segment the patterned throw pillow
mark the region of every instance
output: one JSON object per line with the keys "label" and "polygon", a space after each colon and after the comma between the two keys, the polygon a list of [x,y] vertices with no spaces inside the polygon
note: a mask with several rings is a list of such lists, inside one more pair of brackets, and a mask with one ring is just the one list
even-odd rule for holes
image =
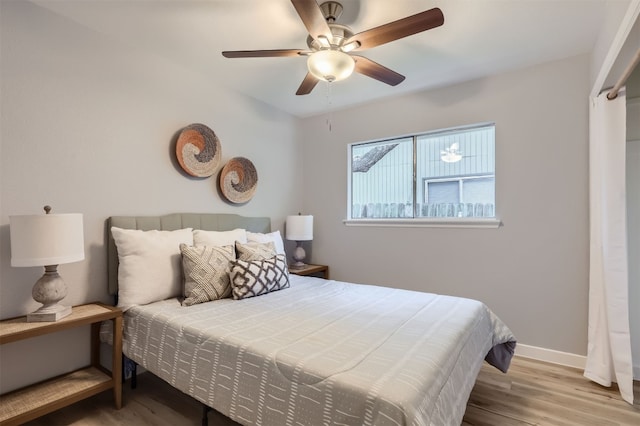
{"label": "patterned throw pillow", "polygon": [[279,230],[269,233],[254,233],[246,230],[247,241],[248,243],[256,242],[261,243],[272,242],[274,243],[277,254],[285,254],[284,243],[281,235]]}
{"label": "patterned throw pillow", "polygon": [[237,255],[237,259],[245,261],[251,261],[269,259],[277,255],[274,242],[258,243],[249,243],[243,244],[237,241],[236,240],[235,246]]}
{"label": "patterned throw pillow", "polygon": [[231,267],[230,276],[233,299],[237,300],[262,295],[274,291],[283,289],[289,287],[289,275],[284,255],[278,255],[269,259],[253,261],[236,260],[231,262]]}
{"label": "patterned throw pillow", "polygon": [[231,296],[231,290],[229,276],[230,262],[235,259],[234,246],[232,245],[218,247],[210,246],[189,246],[181,243],[180,248],[182,259],[185,282],[183,306],[189,306]]}

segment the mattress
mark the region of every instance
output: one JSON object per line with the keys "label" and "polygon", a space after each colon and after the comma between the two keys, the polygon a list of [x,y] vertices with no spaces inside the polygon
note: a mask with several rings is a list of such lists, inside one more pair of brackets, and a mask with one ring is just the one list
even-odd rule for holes
{"label": "mattress", "polygon": [[257,425],[459,425],[466,409],[466,403],[484,358],[494,348],[507,365],[497,365],[505,371],[515,345],[512,333],[484,304],[475,300],[382,287],[362,285],[291,275],[291,288],[239,301],[227,299],[186,307],[181,306],[178,298],[130,308],[125,314],[123,351],[128,357],[175,387],[241,424]]}

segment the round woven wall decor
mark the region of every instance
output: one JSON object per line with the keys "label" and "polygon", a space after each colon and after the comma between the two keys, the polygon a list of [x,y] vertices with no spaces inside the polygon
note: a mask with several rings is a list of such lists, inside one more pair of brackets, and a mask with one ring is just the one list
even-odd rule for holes
{"label": "round woven wall decor", "polygon": [[221,145],[219,140],[213,131],[204,124],[195,123],[183,128],[179,135],[176,146],[176,155],[179,163],[183,170],[191,176],[200,177],[208,177],[214,174],[221,162]]}
{"label": "round woven wall decor", "polygon": [[258,181],[258,177],[256,169],[252,162],[246,158],[242,157],[234,157],[228,161],[222,170],[220,177],[220,188],[223,195],[232,203],[244,203],[249,201],[255,193]]}

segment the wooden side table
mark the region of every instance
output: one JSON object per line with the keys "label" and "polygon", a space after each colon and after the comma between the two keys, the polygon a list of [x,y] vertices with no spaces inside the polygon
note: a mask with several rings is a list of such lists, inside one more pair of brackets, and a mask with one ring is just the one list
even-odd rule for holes
{"label": "wooden side table", "polygon": [[329,279],[329,266],[325,265],[317,265],[309,264],[302,268],[295,268],[289,267],[289,272],[293,274],[304,276],[315,276],[320,277],[325,279]]}
{"label": "wooden side table", "polygon": [[[26,316],[0,321],[0,344],[5,344],[38,336],[91,324],[91,365],[63,375],[1,395],[0,396],[0,425],[18,425],[109,389],[113,389],[115,407],[120,410],[122,402],[122,311],[118,308],[98,303],[93,303],[73,307],[70,315],[56,322],[27,322]],[[110,372],[100,365],[100,341],[99,337],[100,323],[106,320],[113,320],[113,352],[112,371]]]}

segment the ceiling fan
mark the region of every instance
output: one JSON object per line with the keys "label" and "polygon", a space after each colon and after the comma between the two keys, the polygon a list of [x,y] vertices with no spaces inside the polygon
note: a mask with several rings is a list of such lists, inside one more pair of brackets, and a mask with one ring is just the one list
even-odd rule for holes
{"label": "ceiling fan", "polygon": [[351,53],[371,48],[421,32],[443,25],[444,17],[440,9],[435,8],[355,34],[349,27],[335,23],[343,11],[342,5],[336,1],[328,1],[318,5],[316,0],[290,0],[309,33],[307,40],[308,49],[291,49],[224,51],[222,55],[228,58],[287,57],[307,56],[308,73],[297,90],[296,95],[308,95],[320,80],[331,82],[345,79],[354,71],[395,87],[404,80],[404,76],[365,57]]}

